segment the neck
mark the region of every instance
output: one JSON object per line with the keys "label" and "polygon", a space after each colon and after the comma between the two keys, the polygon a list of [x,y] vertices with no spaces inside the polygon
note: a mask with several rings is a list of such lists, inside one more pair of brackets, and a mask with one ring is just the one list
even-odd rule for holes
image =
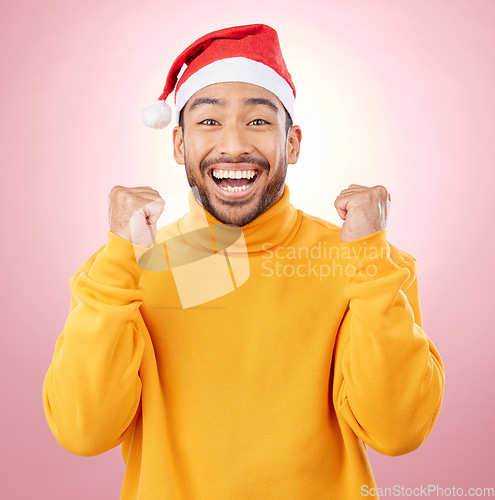
{"label": "neck", "polygon": [[[266,210],[252,221],[240,228],[235,226],[231,229],[243,235],[247,250],[251,253],[266,250],[278,245],[282,245],[293,237],[299,224],[300,214],[290,203],[290,194],[288,186],[284,184],[284,190]],[[192,190],[189,194],[189,204],[190,210],[179,222],[180,232],[189,244],[196,247],[211,248],[212,244],[211,240],[215,229],[215,225],[229,226],[216,219],[213,215],[203,208],[202,204],[196,200]],[[200,231],[206,227],[210,227],[210,231]]]}
{"label": "neck", "polygon": [[262,197],[258,206],[255,211],[247,214],[244,218],[240,217],[237,207],[231,206],[229,211],[220,214],[210,203],[204,192],[203,197],[196,186],[192,186],[192,192],[198,205],[211,215],[215,219],[216,223],[226,224],[227,225],[244,227],[260,216],[279,201],[283,196],[285,184],[282,184],[276,193],[272,195],[269,190],[270,198],[270,203],[266,206],[266,192]]}

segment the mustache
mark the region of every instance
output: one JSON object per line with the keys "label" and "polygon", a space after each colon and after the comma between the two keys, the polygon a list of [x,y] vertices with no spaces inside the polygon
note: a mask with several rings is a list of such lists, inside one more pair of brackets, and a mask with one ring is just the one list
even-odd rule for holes
{"label": "mustache", "polygon": [[263,169],[269,171],[270,169],[270,165],[268,161],[262,158],[257,158],[250,155],[241,155],[235,159],[228,157],[220,157],[208,159],[203,160],[200,164],[200,172],[204,175],[205,170],[211,166],[215,164],[222,163],[233,163],[231,164],[243,163],[254,164],[261,167]]}

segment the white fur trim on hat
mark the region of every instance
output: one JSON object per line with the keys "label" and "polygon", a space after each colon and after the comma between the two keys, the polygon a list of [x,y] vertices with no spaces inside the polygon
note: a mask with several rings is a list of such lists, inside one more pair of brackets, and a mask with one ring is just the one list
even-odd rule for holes
{"label": "white fur trim on hat", "polygon": [[157,100],[152,104],[142,110],[142,118],[144,123],[149,127],[159,129],[164,128],[170,123],[171,119],[171,109],[169,105],[163,100]]}
{"label": "white fur trim on hat", "polygon": [[178,122],[179,115],[182,108],[193,95],[202,88],[215,83],[226,82],[241,82],[255,84],[268,90],[278,97],[288,112],[294,123],[294,95],[292,89],[286,80],[270,67],[264,64],[248,58],[240,57],[232,57],[234,58],[220,59],[200,69],[189,77],[179,88],[176,95],[176,117]]}

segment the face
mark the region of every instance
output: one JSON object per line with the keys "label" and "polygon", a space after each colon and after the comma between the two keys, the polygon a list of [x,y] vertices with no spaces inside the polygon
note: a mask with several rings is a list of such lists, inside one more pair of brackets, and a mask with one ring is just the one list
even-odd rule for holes
{"label": "face", "polygon": [[187,178],[199,203],[218,220],[226,224],[244,226],[256,218],[280,199],[283,194],[287,165],[297,162],[301,138],[300,126],[292,126],[287,136],[285,129],[285,110],[278,98],[268,90],[255,85],[237,82],[228,82],[211,85],[202,89],[191,97],[184,108],[184,130],[180,127],[174,127],[174,159],[185,166]]}

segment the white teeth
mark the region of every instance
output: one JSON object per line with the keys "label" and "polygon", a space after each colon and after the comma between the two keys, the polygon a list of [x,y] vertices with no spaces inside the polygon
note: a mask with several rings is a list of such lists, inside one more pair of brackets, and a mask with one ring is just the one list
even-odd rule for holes
{"label": "white teeth", "polygon": [[236,170],[231,171],[225,170],[219,170],[215,169],[212,173],[213,177],[220,179],[226,178],[235,179],[245,178],[250,179],[256,175],[256,171],[252,170],[247,170],[249,171],[243,170],[244,171]]}
{"label": "white teeth", "polygon": [[247,186],[237,187],[233,187],[229,186],[225,187],[220,186],[221,188],[222,189],[231,192],[245,191],[249,186],[245,185]]}
{"label": "white teeth", "polygon": [[[257,170],[220,170],[214,169],[212,172],[212,176],[217,179],[239,179],[243,178],[250,179],[254,178],[257,174]],[[247,190],[251,186],[251,182],[248,185],[235,187],[229,186],[224,187],[219,184],[217,185],[223,190],[231,192],[240,192]]]}

